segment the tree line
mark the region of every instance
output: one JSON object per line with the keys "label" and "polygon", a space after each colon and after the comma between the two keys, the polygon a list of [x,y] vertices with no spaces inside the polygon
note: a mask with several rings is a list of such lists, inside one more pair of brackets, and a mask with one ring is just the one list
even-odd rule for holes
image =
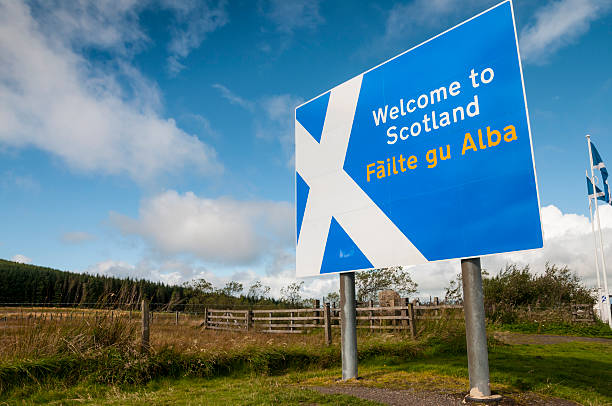
{"label": "tree line", "polygon": [[[554,307],[572,304],[595,304],[595,296],[592,291],[585,286],[579,277],[566,266],[562,266],[546,263],[542,273],[533,273],[529,265],[521,266],[514,264],[508,264],[495,275],[491,275],[483,269],[483,288],[485,307],[500,306],[514,307],[525,306],[531,306]],[[462,302],[462,285],[461,274],[457,274],[456,279],[452,280],[446,290],[445,300],[451,302]]]}
{"label": "tree line", "polygon": [[107,302],[111,303],[134,304],[145,298],[153,302],[166,303],[177,300],[185,295],[185,288],[180,286],[170,286],[163,283],[127,278],[123,279],[110,276],[85,274],[63,271],[51,268],[0,260],[0,302],[5,303],[72,304],[90,305]]}
{"label": "tree line", "polygon": [[[120,278],[103,275],[82,274],[4,260],[0,260],[0,303],[26,304],[30,303],[55,305],[69,304],[87,307],[104,306],[137,306],[142,299],[147,299],[157,307],[172,310],[198,311],[205,307],[245,307],[260,306],[281,307],[312,306],[314,298],[303,298],[303,282],[292,282],[280,290],[281,297],[277,299],[270,296],[270,287],[255,280],[247,289],[240,282],[230,281],[219,289],[206,279],[198,279],[179,285],[171,285],[142,279]],[[587,304],[595,302],[592,292],[584,286],[579,278],[566,267],[547,264],[543,274],[533,274],[528,266],[508,265],[492,277],[483,270],[483,286],[486,308],[494,304],[509,307],[528,305],[555,306],[573,303]],[[356,272],[356,298],[358,302],[377,301],[379,291],[390,289],[405,297],[413,296],[417,291],[417,286],[406,269],[398,267]],[[461,276],[459,274],[446,289],[446,302],[462,302]],[[340,297],[336,290],[323,297],[323,302],[338,302]]]}
{"label": "tree line", "polygon": [[121,278],[110,276],[75,273],[51,268],[19,263],[0,259],[0,303],[22,304],[71,305],[86,307],[111,307],[136,308],[143,299],[150,301],[153,307],[168,310],[176,310],[197,311],[206,306],[225,306],[230,307],[260,305],[280,306],[287,303],[282,300],[277,300],[269,297],[270,288],[255,280],[245,295],[242,283],[231,281],[221,288],[216,288],[209,282],[204,279],[197,279],[181,285],[170,285],[143,279]]}

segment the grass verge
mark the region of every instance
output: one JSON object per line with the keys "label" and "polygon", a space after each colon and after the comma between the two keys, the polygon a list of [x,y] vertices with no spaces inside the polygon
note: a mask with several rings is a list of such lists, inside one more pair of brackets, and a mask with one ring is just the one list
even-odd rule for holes
{"label": "grass verge", "polygon": [[[155,379],[142,385],[125,385],[82,382],[72,386],[59,379],[52,379],[43,384],[13,388],[5,397],[7,404],[99,404],[103,405],[180,404],[205,404],[209,405],[238,404],[244,405],[275,404],[371,405],[375,404],[344,395],[323,395],[307,389],[311,386],[346,385],[337,381],[341,371],[336,365],[328,368],[292,369],[283,374],[268,376],[255,373],[236,373],[223,377],[201,378],[188,377]],[[531,405],[534,393],[543,405],[548,397],[557,397],[572,400],[585,405],[612,405],[612,346],[606,344],[573,342],[561,344],[539,346],[529,345],[492,345],[489,351],[492,389],[522,405]],[[360,381],[347,384],[385,388],[440,392],[452,394],[464,394],[468,387],[467,359],[464,354],[452,353],[445,344],[436,349],[422,352],[413,357],[406,357],[377,354],[360,362]]]}
{"label": "grass verge", "polygon": [[[72,385],[78,382],[87,382],[91,384],[130,385],[141,385],[158,378],[181,378],[185,377],[204,378],[238,375],[277,375],[291,370],[324,369],[340,365],[340,349],[337,344],[329,347],[321,346],[293,345],[281,346],[251,346],[228,351],[202,351],[194,353],[183,352],[169,347],[165,347],[155,351],[150,356],[143,356],[109,347],[100,349],[94,353],[86,355],[70,354],[55,355],[33,359],[22,359],[0,362],[0,393],[5,393],[13,388],[61,381],[66,385]],[[359,348],[360,360],[383,358],[405,361],[438,347],[442,351],[447,351],[447,343],[429,345],[425,343],[406,340],[401,336],[374,336],[369,338],[365,337]]]}
{"label": "grass verge", "polygon": [[[286,403],[355,404],[355,400],[336,395],[322,395],[300,387],[304,385],[333,384],[339,375],[340,355],[339,343],[326,348],[316,335],[296,335],[288,337],[233,333],[219,334],[192,328],[192,335],[182,334],[173,342],[171,333],[161,336],[168,341],[155,347],[149,356],[139,355],[133,326],[117,324],[123,322],[96,319],[90,326],[67,326],[61,331],[51,324],[25,330],[15,344],[11,353],[5,352],[0,362],[0,398],[9,403],[19,403],[170,404],[271,404]],[[529,345],[505,345],[490,339],[489,353],[493,388],[508,394],[530,391],[546,396],[555,396],[595,405],[612,403],[612,345],[603,343],[569,343],[543,346]],[[386,334],[359,334],[360,374],[364,379],[357,384],[400,388],[437,389],[453,393],[466,391],[468,379],[465,337],[460,322],[451,320],[427,325],[421,323],[420,340],[414,341],[402,335]],[[190,403],[190,396],[203,401]]]}
{"label": "grass verge", "polygon": [[11,405],[15,404],[76,405],[235,405],[304,405],[304,404],[373,406],[377,403],[345,395],[324,395],[315,391],[289,384],[286,378],[266,377],[250,377],[221,377],[209,379],[188,378],[176,379],[159,379],[144,385],[119,387],[111,385],[82,384],[66,387],[60,383],[32,391],[15,391],[0,404]]}
{"label": "grass verge", "polygon": [[[490,378],[492,383],[492,389],[511,397],[523,392],[534,392],[541,395],[558,397],[590,405],[612,405],[612,345],[608,344],[572,342],[552,345],[506,345],[494,344],[489,349]],[[452,391],[462,387],[464,391],[468,386],[467,355],[463,354],[444,354],[418,358],[406,363],[388,364],[383,368],[373,365],[371,369],[372,378],[363,380],[364,384],[389,387],[401,387],[418,378],[421,387],[425,387],[423,376],[430,376],[425,380],[433,389],[439,384]]]}
{"label": "grass verge", "polygon": [[612,329],[606,323],[598,322],[592,325],[588,325],[565,323],[551,323],[526,322],[520,323],[493,325],[493,328],[497,330],[523,333],[530,334],[542,334],[563,335],[576,336],[591,337],[612,338]]}

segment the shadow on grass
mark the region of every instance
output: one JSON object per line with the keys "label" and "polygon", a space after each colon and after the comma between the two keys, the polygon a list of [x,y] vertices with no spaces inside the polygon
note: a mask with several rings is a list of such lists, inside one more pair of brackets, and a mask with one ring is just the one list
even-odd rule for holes
{"label": "shadow on grass", "polygon": [[[595,398],[609,402],[612,400],[612,345],[578,344],[567,344],[540,346],[495,346],[489,350],[489,359],[491,382],[508,385],[515,391],[534,391],[576,400]],[[390,368],[414,371],[426,371],[464,378],[468,378],[467,355],[449,355],[419,358],[407,363],[397,364]]]}

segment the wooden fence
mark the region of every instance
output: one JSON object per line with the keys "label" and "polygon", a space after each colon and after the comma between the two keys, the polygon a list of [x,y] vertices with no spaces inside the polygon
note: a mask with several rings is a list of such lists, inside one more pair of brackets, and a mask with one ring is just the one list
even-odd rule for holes
{"label": "wooden fence", "polygon": [[[265,333],[279,333],[284,334],[301,333],[314,329],[323,328],[327,336],[331,337],[331,330],[340,328],[340,308],[332,307],[327,303],[322,307],[317,301],[314,308],[251,310],[205,309],[202,327],[209,329],[236,331],[255,331]],[[375,330],[405,331],[413,337],[417,334],[415,326],[418,319],[440,319],[447,310],[454,309],[462,309],[462,305],[420,305],[416,303],[410,303],[407,298],[394,302],[389,306],[374,306],[371,301],[364,306],[356,308],[357,316],[357,328]],[[463,316],[460,312],[456,312],[459,318]]]}

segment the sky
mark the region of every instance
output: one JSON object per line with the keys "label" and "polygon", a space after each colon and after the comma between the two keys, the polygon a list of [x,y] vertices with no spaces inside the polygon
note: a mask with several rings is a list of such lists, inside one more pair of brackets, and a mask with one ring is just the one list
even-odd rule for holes
{"label": "sky", "polygon": [[[181,283],[203,277],[219,287],[234,279],[248,288],[256,279],[271,287],[273,296],[295,279],[294,160],[294,109],[298,105],[498,3],[486,0],[338,1],[297,0],[217,1],[127,0],[105,1],[0,1],[0,257],[65,270]],[[612,0],[515,0],[514,6],[532,133],[545,245],[541,250],[484,257],[482,266],[492,274],[508,263],[530,264],[534,272],[541,272],[546,262],[570,266],[590,287],[596,284],[584,171],[589,167],[585,136],[590,133],[604,160],[612,157]],[[411,275],[419,285],[419,296],[441,296],[449,281],[460,271],[459,261],[447,261],[410,268]],[[303,296],[320,297],[339,288],[337,275],[304,279]],[[606,254],[612,263],[612,206],[600,209]]]}

